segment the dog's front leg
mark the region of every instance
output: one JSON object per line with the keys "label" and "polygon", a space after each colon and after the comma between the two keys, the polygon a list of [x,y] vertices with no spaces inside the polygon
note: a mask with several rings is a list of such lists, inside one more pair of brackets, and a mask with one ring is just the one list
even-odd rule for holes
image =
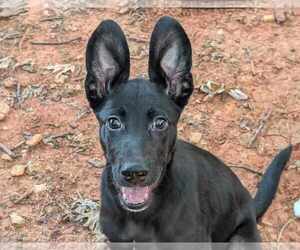
{"label": "dog's front leg", "polygon": [[260,250],[261,248],[260,242],[261,240],[259,233],[257,229],[256,222],[249,219],[247,223],[242,224],[236,231],[230,239],[230,241],[229,245],[227,249],[230,250]]}

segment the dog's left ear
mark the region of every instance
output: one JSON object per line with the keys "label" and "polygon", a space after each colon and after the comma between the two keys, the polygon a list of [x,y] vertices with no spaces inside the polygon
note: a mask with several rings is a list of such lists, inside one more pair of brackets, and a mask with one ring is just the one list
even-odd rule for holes
{"label": "dog's left ear", "polygon": [[107,95],[109,95],[114,88],[121,84],[126,83],[129,77],[130,65],[130,61],[129,50],[126,38],[122,30],[118,24],[111,20],[104,20],[93,33],[88,42],[86,52],[86,62],[87,74],[85,83],[86,95],[91,107],[94,109],[100,105]]}
{"label": "dog's left ear", "polygon": [[192,54],[191,45],[188,37],[181,25],[174,19],[170,17],[162,17],[157,23],[151,36],[149,56],[149,77],[151,81],[162,86],[166,91],[166,92],[181,109],[186,105],[193,90],[193,81],[191,72],[192,60]]}

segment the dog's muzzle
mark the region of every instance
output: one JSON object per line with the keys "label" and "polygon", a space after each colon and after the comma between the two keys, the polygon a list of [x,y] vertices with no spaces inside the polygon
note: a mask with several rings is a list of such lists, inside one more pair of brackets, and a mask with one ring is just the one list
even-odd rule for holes
{"label": "dog's muzzle", "polygon": [[138,186],[133,186],[135,187],[121,187],[119,191],[119,198],[122,205],[125,209],[134,212],[139,212],[145,210],[149,205],[151,201],[152,192],[152,188],[149,186],[142,187]]}

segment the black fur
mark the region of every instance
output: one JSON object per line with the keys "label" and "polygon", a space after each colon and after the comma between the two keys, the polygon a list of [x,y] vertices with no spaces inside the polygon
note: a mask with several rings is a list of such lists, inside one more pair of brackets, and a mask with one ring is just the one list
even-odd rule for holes
{"label": "black fur", "polygon": [[[271,202],[275,194],[281,173],[290,156],[291,146],[279,154],[266,172],[254,201],[233,172],[224,163],[208,152],[183,141],[177,139],[177,121],[193,90],[193,84],[191,71],[192,55],[190,41],[180,24],[171,17],[163,17],[157,23],[151,38],[149,58],[149,72],[150,80],[140,79],[129,80],[129,51],[125,37],[119,26],[112,21],[103,21],[92,35],[87,46],[86,61],[87,67],[86,90],[87,97],[100,124],[100,140],[108,163],[102,175],[101,194],[101,224],[103,232],[111,242],[233,242],[237,241],[252,242],[260,241],[256,223],[257,217],[261,217]],[[136,186],[151,187],[151,197],[140,210],[130,210],[130,205],[122,204],[120,194],[123,187],[131,188]]]}

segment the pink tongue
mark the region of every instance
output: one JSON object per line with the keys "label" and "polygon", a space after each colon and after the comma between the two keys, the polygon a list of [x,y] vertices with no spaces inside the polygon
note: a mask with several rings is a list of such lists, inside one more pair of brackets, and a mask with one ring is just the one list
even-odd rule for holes
{"label": "pink tongue", "polygon": [[135,204],[143,203],[147,200],[148,200],[150,192],[150,188],[148,187],[122,187],[121,190],[122,194],[122,198],[128,203]]}

